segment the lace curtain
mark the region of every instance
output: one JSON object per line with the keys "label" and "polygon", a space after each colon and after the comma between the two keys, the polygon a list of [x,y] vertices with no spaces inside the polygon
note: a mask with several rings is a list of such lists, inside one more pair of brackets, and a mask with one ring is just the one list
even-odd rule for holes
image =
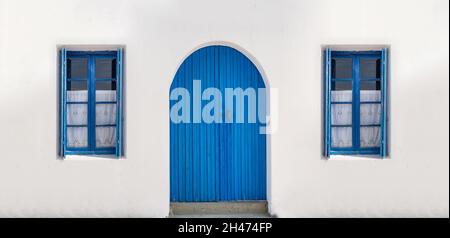
{"label": "lace curtain", "polygon": [[[380,147],[380,127],[375,125],[379,125],[381,117],[381,106],[379,103],[375,104],[360,104],[360,147]],[[352,104],[331,104],[331,125],[340,125],[343,127],[332,127],[331,135],[332,147],[352,147],[352,128],[341,125],[352,125]],[[352,102],[352,90],[345,90],[343,91],[332,91],[331,96],[331,100],[334,102]],[[381,95],[380,91],[370,90],[361,90],[360,95],[360,102],[375,101],[381,101]],[[365,125],[373,125],[371,126],[363,126]]]}
{"label": "lace curtain", "polygon": [[[67,125],[73,125],[67,127],[67,143],[68,147],[88,147],[88,131],[87,127],[88,123],[88,104],[80,103],[78,104],[67,104]],[[103,104],[96,104],[95,114],[96,122],[96,147],[115,147],[116,125],[115,127],[116,119],[116,104],[113,103]],[[67,102],[88,102],[88,92],[85,90],[81,91],[67,91]],[[96,101],[99,102],[116,101],[116,91],[106,90],[96,90]]]}

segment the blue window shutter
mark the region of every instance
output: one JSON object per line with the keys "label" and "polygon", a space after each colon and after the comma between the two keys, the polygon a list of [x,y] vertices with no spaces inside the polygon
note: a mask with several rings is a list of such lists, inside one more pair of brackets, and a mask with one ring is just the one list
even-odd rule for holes
{"label": "blue window shutter", "polygon": [[60,51],[60,106],[60,155],[63,159],[65,157],[66,137],[66,94],[67,72],[67,65],[66,61],[67,51],[64,47]]}
{"label": "blue window shutter", "polygon": [[123,120],[122,115],[122,109],[123,105],[122,100],[122,91],[123,69],[123,50],[124,49],[120,48],[117,51],[116,69],[117,87],[117,101],[116,118],[117,122],[116,135],[116,155],[119,159],[122,155],[122,124]]}
{"label": "blue window shutter", "polygon": [[330,111],[331,103],[330,105],[331,89],[331,50],[332,49],[328,48],[325,51],[325,80],[324,84],[325,88],[324,92],[325,100],[325,104],[324,109],[325,113],[324,138],[324,148],[324,154],[327,159],[330,155],[331,143],[331,128],[330,115]]}
{"label": "blue window shutter", "polygon": [[387,155],[387,115],[388,111],[387,94],[387,78],[388,52],[387,48],[382,49],[381,61],[382,59],[381,68],[381,79],[382,89],[381,93],[382,93],[381,97],[382,103],[382,108],[381,129],[381,137],[380,156],[382,157],[386,157]]}

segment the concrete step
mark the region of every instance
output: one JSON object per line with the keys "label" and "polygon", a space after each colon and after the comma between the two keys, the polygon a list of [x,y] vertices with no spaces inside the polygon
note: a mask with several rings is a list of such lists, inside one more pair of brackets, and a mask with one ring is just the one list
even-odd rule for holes
{"label": "concrete step", "polygon": [[208,202],[170,203],[170,217],[250,217],[270,217],[268,210],[267,201],[235,201],[231,202]]}
{"label": "concrete step", "polygon": [[179,215],[172,215],[168,217],[170,218],[270,218],[272,217],[268,214],[247,214],[244,213],[240,214],[199,214]]}

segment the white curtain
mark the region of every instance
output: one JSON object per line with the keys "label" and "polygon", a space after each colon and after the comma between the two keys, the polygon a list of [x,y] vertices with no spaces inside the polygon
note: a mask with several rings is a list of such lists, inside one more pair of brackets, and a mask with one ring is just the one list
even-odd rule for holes
{"label": "white curtain", "polygon": [[[67,141],[68,147],[88,147],[88,134],[87,127],[88,109],[87,104],[67,104],[67,125],[83,125],[78,127],[67,127]],[[116,128],[114,124],[116,123],[116,103],[110,104],[96,104],[96,125],[112,125],[110,126],[104,126],[96,127],[96,147],[115,147],[115,140]],[[87,102],[88,98],[88,93],[85,89],[84,91],[67,91],[67,102]],[[96,98],[97,102],[104,101],[116,101],[116,91],[106,90],[96,90]]]}
{"label": "white curtain", "polygon": [[[331,121],[332,125],[352,125],[352,104],[331,104]],[[381,112],[381,108],[380,104],[361,104],[360,109],[360,125],[367,125],[380,124]],[[331,138],[332,147],[352,147],[352,127],[332,127]],[[376,147],[380,146],[380,126],[374,126],[368,127],[362,126],[360,129],[360,147]],[[331,100],[334,102],[352,102],[352,90],[347,90],[345,91],[332,91],[331,96]],[[370,90],[362,90],[360,93],[360,102],[369,101],[381,101],[381,95],[380,91]]]}

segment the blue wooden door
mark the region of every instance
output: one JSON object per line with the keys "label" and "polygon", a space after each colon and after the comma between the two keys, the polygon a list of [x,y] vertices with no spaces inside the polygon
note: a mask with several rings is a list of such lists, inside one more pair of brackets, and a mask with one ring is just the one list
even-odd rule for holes
{"label": "blue wooden door", "polygon": [[[235,49],[224,46],[209,46],[198,50],[191,54],[182,64],[176,74],[171,86],[171,91],[177,88],[185,88],[190,95],[189,122],[176,123],[171,119],[170,126],[170,196],[172,202],[194,202],[252,200],[266,200],[266,135],[259,133],[260,127],[265,126],[257,117],[256,122],[249,122],[247,111],[251,100],[244,100],[245,122],[239,124],[235,118],[232,123],[225,123],[226,116],[236,117],[238,109],[237,105],[230,105],[225,103],[225,88],[235,89],[240,88],[244,89],[253,88],[257,93],[259,88],[265,88],[263,80],[255,65],[245,56]],[[195,123],[195,109],[193,103],[199,96],[195,96],[193,90],[194,80],[201,83],[201,88],[204,89],[213,87],[219,89],[222,95],[221,113],[222,123],[213,122],[208,124],[201,119],[201,123]],[[261,110],[256,114],[265,115],[265,106],[259,105],[256,110]],[[208,104],[209,100],[201,100],[202,108]],[[171,99],[170,104],[171,109],[178,101]],[[256,93],[256,102],[262,96]]]}

